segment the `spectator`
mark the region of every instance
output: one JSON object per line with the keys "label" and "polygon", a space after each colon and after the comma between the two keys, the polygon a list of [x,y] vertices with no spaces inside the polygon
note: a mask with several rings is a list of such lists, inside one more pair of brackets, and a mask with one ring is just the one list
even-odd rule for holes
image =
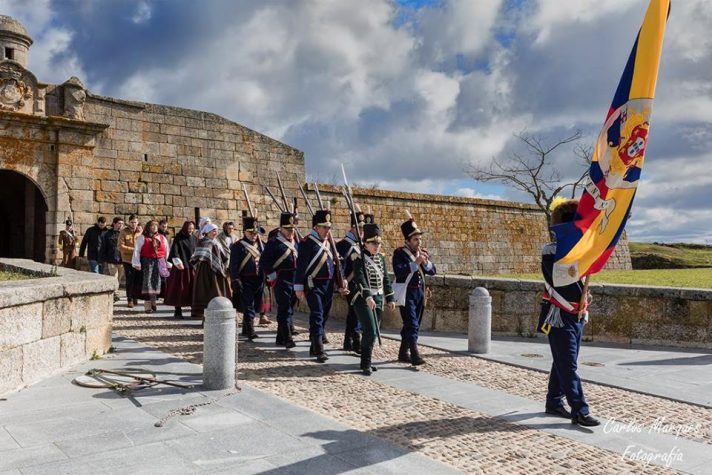
{"label": "spectator", "polygon": [[[112,222],[112,227],[104,232],[101,237],[100,252],[100,260],[104,274],[115,277],[118,284],[119,278],[119,274],[122,261],[121,253],[119,247],[119,242],[121,231],[124,225],[123,219],[119,217],[115,217]],[[114,294],[114,302],[119,301],[118,289]]]}
{"label": "spectator", "polygon": [[174,317],[179,319],[183,318],[182,311],[182,307],[191,306],[192,300],[195,272],[191,263],[190,259],[194,252],[198,241],[194,235],[195,225],[193,221],[186,221],[183,225],[181,229],[176,235],[171,246],[168,259],[172,266],[167,282],[166,291],[164,303],[175,307]]}
{"label": "spectator", "polygon": [[99,261],[100,254],[101,236],[106,231],[106,218],[102,216],[99,216],[95,225],[86,230],[80,245],[79,257],[84,257],[86,251],[90,272],[97,273],[101,273],[101,267]]}
{"label": "spectator", "polygon": [[224,253],[216,241],[218,227],[210,223],[203,226],[200,232],[204,237],[199,242],[190,261],[196,269],[196,276],[193,291],[192,312],[196,316],[204,319],[204,310],[214,297],[221,296],[231,299],[231,295],[227,278],[226,268],[229,257]]}
{"label": "spectator", "polygon": [[131,214],[128,220],[128,226],[121,231],[119,238],[119,247],[124,270],[127,301],[128,308],[132,308],[138,304],[138,299],[141,294],[142,280],[141,274],[137,272],[131,264],[136,241],[142,233],[142,228],[138,223],[138,216]]}
{"label": "spectator", "polygon": [[142,295],[144,299],[144,308],[147,313],[151,313],[157,310],[156,300],[161,288],[161,277],[168,273],[168,265],[166,258],[168,251],[168,243],[166,238],[158,232],[158,222],[155,220],[151,220],[146,225],[141,236],[137,239],[132,259],[132,264],[135,269],[141,271],[142,281]]}

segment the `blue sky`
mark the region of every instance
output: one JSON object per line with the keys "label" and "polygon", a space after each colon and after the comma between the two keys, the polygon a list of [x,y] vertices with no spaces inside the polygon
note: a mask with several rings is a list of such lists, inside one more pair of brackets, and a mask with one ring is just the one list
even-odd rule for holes
{"label": "blue sky", "polygon": [[[519,150],[513,134],[524,130],[550,141],[579,129],[583,132],[582,146],[594,143],[644,13],[648,0],[345,0],[326,2],[299,0],[210,0],[205,2],[142,0],[0,0],[0,12],[20,18],[34,38],[29,67],[42,81],[60,83],[75,74],[95,93],[215,112],[304,150],[309,178],[328,181],[339,175],[339,165],[344,162],[357,182],[392,189],[527,201],[527,197],[506,187],[473,182],[464,171],[468,164],[485,164]],[[705,0],[673,0],[644,171],[628,229],[631,240],[704,242],[712,240],[712,213],[706,197],[712,180],[706,165],[712,156],[712,39],[707,30],[712,21],[712,2]],[[555,156],[555,165],[566,180],[581,172],[570,147]]]}

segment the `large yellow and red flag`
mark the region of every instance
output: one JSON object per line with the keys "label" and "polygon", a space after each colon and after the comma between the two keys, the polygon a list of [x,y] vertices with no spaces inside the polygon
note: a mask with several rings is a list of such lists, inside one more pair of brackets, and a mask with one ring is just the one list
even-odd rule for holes
{"label": "large yellow and red flag", "polygon": [[656,85],[665,28],[670,9],[670,0],[651,0],[641,27],[626,65],[594,150],[588,180],[578,206],[575,221],[552,226],[557,240],[557,249],[553,271],[553,282],[556,287],[571,284],[602,269],[615,248],[627,221],[641,174],[648,138],[650,116]]}

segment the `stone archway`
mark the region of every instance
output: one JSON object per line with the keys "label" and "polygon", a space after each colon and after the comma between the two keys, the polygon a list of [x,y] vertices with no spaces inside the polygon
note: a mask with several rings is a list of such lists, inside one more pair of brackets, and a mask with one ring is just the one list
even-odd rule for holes
{"label": "stone archway", "polygon": [[23,258],[44,262],[46,251],[46,230],[48,206],[45,198],[39,187],[31,180],[22,174],[11,170],[0,169],[0,224],[3,229],[0,233],[0,257]]}

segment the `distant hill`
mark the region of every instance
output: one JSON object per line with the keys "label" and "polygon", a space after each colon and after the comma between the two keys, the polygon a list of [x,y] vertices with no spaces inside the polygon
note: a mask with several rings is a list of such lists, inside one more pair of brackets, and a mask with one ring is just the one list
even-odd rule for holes
{"label": "distant hill", "polygon": [[643,243],[629,242],[629,245],[633,269],[663,269],[712,267],[712,246],[699,244],[695,244],[673,243],[669,244],[661,243]]}

